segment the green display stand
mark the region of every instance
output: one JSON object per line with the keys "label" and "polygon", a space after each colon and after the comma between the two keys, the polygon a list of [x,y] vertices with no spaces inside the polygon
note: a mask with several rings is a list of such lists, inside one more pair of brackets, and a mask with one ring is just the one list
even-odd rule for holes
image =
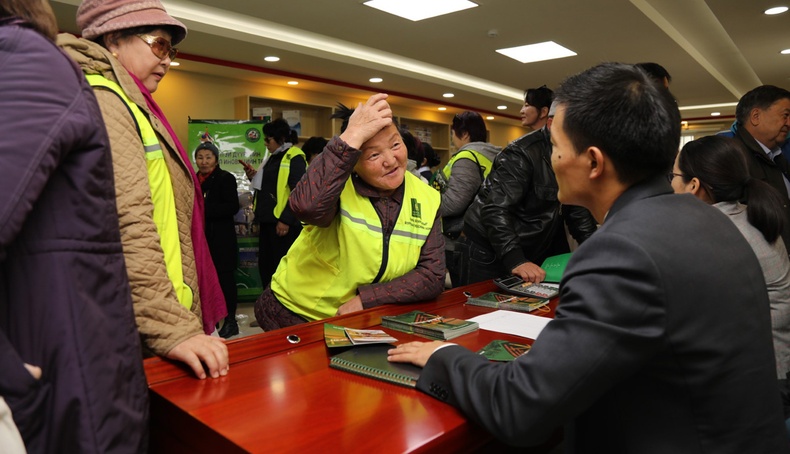
{"label": "green display stand", "polygon": [[238,265],[235,274],[235,278],[238,294],[237,300],[240,302],[254,302],[259,296],[263,292],[258,265],[259,241],[259,237],[244,237],[240,236],[237,238],[238,246]]}

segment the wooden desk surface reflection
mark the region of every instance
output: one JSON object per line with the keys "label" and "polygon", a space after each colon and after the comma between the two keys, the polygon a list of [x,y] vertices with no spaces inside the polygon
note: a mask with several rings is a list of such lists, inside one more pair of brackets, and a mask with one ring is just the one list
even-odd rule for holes
{"label": "wooden desk surface reflection", "polygon": [[[184,368],[161,358],[152,358],[145,361],[151,401],[151,452],[306,452],[421,452],[434,451],[449,452],[472,451],[488,442],[490,437],[485,431],[468,421],[454,408],[415,390],[329,368],[329,352],[323,341],[323,321],[248,337],[229,342],[231,368],[228,376],[217,379],[198,380]],[[332,319],[334,324],[356,328],[378,327],[382,315],[395,315],[417,309],[460,318],[468,318],[488,312],[492,309],[464,305],[466,291],[476,296],[496,289],[490,281],[448,291],[432,302],[412,305],[388,305]],[[474,333],[457,338],[452,341],[476,351],[494,339],[525,340],[517,337],[479,330]],[[426,339],[390,330],[386,330],[401,342]],[[302,340],[297,344],[290,344],[285,337],[294,333]]]}

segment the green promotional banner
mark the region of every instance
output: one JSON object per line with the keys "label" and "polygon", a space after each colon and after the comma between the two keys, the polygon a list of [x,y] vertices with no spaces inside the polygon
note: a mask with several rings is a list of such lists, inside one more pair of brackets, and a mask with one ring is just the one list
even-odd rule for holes
{"label": "green promotional banner", "polygon": [[188,149],[193,168],[197,169],[195,162],[195,150],[201,142],[212,141],[219,151],[219,166],[236,177],[241,207],[235,218],[238,244],[238,262],[234,275],[237,287],[239,302],[255,301],[263,290],[258,269],[258,257],[259,251],[257,225],[253,224],[253,206],[251,184],[247,178],[240,160],[244,161],[257,170],[262,161],[268,154],[263,137],[262,126],[267,122],[260,120],[190,120],[188,127]]}
{"label": "green promotional banner", "polygon": [[242,160],[250,164],[256,170],[268,153],[263,138],[262,126],[266,123],[261,120],[189,120],[189,129],[188,148],[194,169],[198,167],[194,163],[194,151],[201,142],[212,141],[219,151],[219,165],[222,169],[231,173],[237,178],[238,192],[242,194],[251,192],[250,182],[246,177],[243,166],[238,160]]}

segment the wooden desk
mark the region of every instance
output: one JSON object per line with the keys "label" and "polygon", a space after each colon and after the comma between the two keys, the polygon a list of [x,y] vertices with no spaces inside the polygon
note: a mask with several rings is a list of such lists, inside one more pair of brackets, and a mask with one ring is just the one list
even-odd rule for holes
{"label": "wooden desk", "polygon": [[[150,388],[151,408],[151,452],[227,453],[240,452],[454,452],[473,451],[490,442],[490,435],[464,418],[456,409],[416,390],[403,387],[329,368],[329,354],[323,340],[323,321],[319,321],[228,342],[231,366],[228,376],[217,379],[198,380],[184,367],[160,358],[146,359],[145,368]],[[486,282],[445,292],[433,302],[407,305],[387,305],[331,319],[332,323],[352,328],[367,328],[379,326],[382,315],[394,315],[417,309],[453,317],[468,318],[488,312],[493,309],[465,305],[464,290],[476,296],[495,289],[493,283]],[[475,351],[495,339],[525,340],[517,337],[480,330],[452,340]],[[426,339],[395,331],[386,330],[401,341]],[[285,336],[296,334],[302,340],[297,344],[290,344]]]}

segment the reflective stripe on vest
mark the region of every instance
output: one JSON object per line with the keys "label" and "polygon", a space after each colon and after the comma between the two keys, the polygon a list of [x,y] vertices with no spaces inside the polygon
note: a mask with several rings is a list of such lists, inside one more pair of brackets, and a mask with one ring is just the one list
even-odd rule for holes
{"label": "reflective stripe on vest", "polygon": [[279,219],[287,204],[291,190],[288,185],[288,179],[290,172],[290,161],[296,156],[302,156],[306,163],[306,158],[304,152],[298,147],[293,146],[287,150],[280,163],[277,178],[277,202],[273,211],[275,218]]}
{"label": "reflective stripe on vest", "polygon": [[136,121],[145,152],[149,186],[153,205],[153,220],[156,226],[164,256],[168,277],[174,288],[177,299],[186,309],[191,309],[193,302],[193,294],[191,288],[184,282],[183,275],[181,248],[175,205],[175,200],[169,171],[165,162],[161,146],[154,130],[147,118],[135,103],[130,100],[119,85],[99,75],[85,75],[88,81],[92,87],[104,87],[115,93],[124,101]]}
{"label": "reflective stripe on vest", "polygon": [[280,263],[272,279],[271,287],[274,294],[286,308],[312,321],[334,316],[339,306],[355,296],[359,287],[376,282],[388,282],[413,270],[419,261],[422,248],[430,233],[437,215],[441,199],[437,192],[407,171],[403,202],[391,236],[383,235],[381,221],[370,199],[359,195],[349,178],[340,196],[340,211],[328,227],[306,226]]}

